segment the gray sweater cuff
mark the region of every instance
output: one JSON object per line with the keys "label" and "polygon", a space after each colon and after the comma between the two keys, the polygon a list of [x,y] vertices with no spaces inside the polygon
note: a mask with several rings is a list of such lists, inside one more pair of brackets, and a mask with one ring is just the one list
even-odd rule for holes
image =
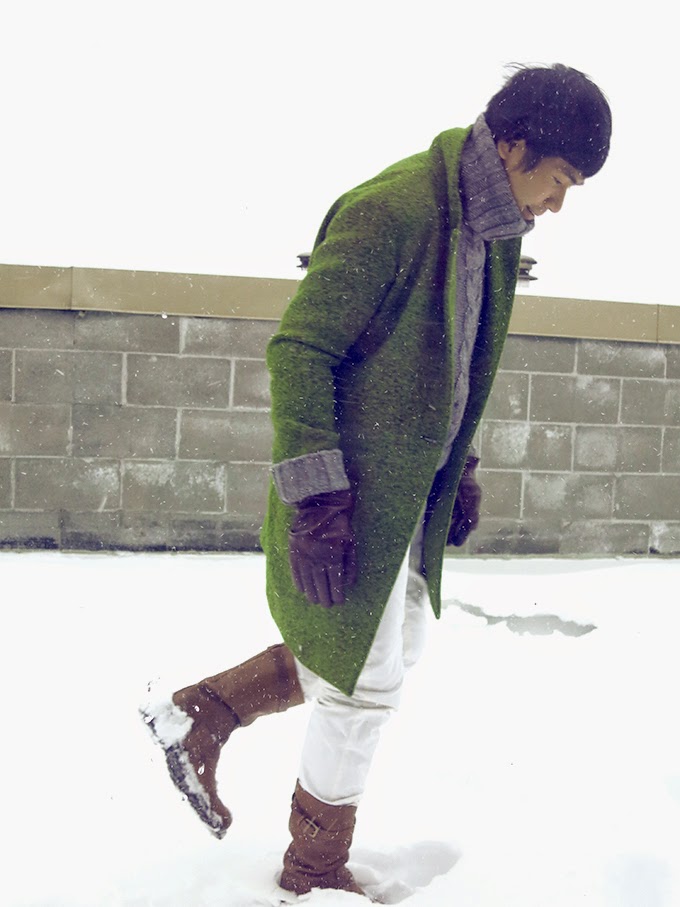
{"label": "gray sweater cuff", "polygon": [[271,470],[274,483],[280,500],[286,504],[293,504],[313,495],[334,491],[349,489],[350,485],[344,467],[342,452],[339,448],[307,454],[275,464]]}

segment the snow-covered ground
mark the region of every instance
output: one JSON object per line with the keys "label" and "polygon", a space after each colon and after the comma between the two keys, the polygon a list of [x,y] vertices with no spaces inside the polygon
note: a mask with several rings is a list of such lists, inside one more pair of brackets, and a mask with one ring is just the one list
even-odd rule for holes
{"label": "snow-covered ground", "polygon": [[[680,905],[680,730],[678,724],[680,605],[680,560],[490,560],[448,559],[443,592],[448,604],[440,622],[431,621],[428,648],[408,679],[401,712],[387,725],[359,814],[351,865],[358,881],[389,904],[407,899],[412,907],[671,907]],[[281,855],[287,844],[287,817],[308,706],[263,719],[231,739],[220,767],[221,789],[236,818],[224,841],[213,839],[171,786],[164,765],[136,711],[150,680],[176,687],[231,666],[278,640],[264,601],[261,555],[90,555],[4,552],[0,556],[4,595],[0,669],[2,673],[2,904],[16,907],[244,907],[272,903]],[[368,903],[354,894],[316,891],[301,903],[328,907]]]}

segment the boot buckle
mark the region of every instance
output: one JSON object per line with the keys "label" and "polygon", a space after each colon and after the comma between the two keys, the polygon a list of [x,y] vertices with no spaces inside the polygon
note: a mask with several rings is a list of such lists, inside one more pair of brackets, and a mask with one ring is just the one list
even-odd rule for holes
{"label": "boot buckle", "polygon": [[312,838],[312,839],[316,837],[320,830],[320,826],[310,818],[304,816],[301,821],[303,828],[303,833]]}

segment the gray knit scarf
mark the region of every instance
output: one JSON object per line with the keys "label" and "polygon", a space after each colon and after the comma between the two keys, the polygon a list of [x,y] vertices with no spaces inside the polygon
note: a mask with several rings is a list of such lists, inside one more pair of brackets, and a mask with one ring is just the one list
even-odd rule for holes
{"label": "gray knit scarf", "polygon": [[459,184],[463,213],[457,257],[457,280],[454,346],[455,380],[452,419],[448,440],[439,465],[444,466],[461,423],[469,391],[469,369],[481,313],[485,261],[488,241],[525,236],[533,227],[533,223],[525,221],[513,196],[505,169],[484,116],[480,114],[462,149]]}

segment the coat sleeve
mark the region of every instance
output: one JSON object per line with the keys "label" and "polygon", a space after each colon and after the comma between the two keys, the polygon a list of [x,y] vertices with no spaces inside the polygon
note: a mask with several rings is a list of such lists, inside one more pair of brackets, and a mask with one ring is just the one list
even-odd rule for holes
{"label": "coat sleeve", "polygon": [[380,193],[370,192],[341,199],[328,214],[319,232],[306,275],[283,317],[280,328],[268,346],[267,361],[271,376],[272,419],[274,429],[273,472],[280,498],[288,504],[310,494],[349,487],[343,466],[341,443],[336,422],[334,371],[352,352],[352,348],[384,301],[399,272],[399,227]]}

